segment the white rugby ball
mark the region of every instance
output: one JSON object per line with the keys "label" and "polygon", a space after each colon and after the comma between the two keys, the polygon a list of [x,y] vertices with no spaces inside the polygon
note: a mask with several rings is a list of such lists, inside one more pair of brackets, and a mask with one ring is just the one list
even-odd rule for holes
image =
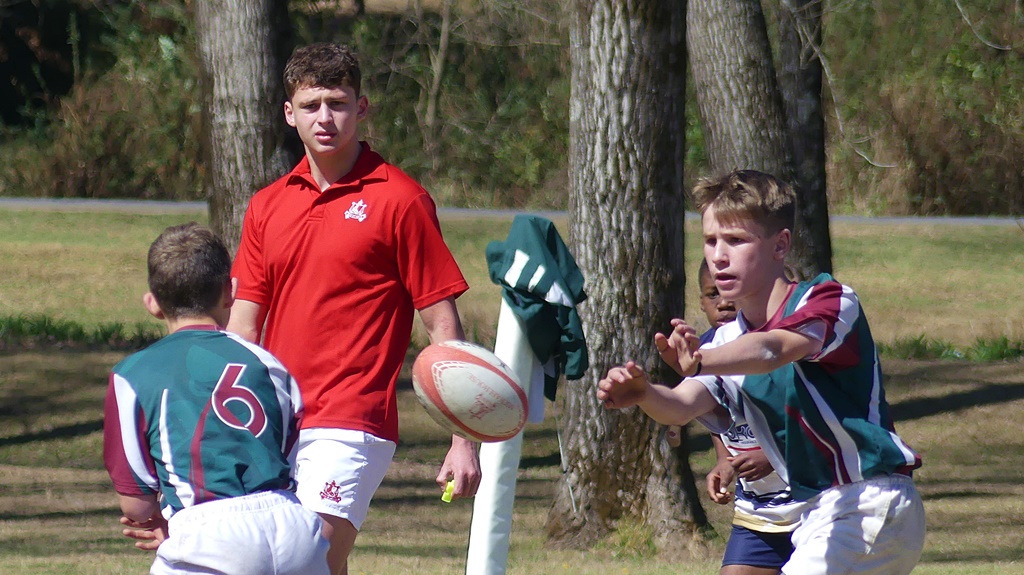
{"label": "white rugby ball", "polygon": [[430,344],[419,353],[413,365],[412,374],[413,387],[420,402],[435,421],[453,433],[474,441],[483,442],[503,441],[514,437],[525,425],[528,412],[528,401],[524,390],[515,373],[492,352],[481,346],[463,341],[451,340],[445,342]]}

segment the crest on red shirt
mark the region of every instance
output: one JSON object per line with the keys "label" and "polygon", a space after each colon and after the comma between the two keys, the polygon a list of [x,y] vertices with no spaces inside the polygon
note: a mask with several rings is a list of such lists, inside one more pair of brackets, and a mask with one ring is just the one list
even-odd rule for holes
{"label": "crest on red shirt", "polygon": [[367,205],[360,198],[360,200],[353,202],[350,208],[345,213],[345,219],[355,219],[361,222],[367,218],[366,211]]}

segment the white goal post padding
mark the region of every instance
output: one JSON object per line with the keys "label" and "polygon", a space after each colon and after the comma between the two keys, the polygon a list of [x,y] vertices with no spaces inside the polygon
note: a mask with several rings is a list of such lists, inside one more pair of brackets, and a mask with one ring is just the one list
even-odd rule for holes
{"label": "white goal post padding", "polygon": [[[520,460],[523,437],[522,431],[513,438],[502,442],[480,444],[481,483],[474,500],[466,569],[466,575],[502,575],[506,574],[517,474]],[[544,401],[543,390],[543,370],[532,350],[521,321],[502,297],[497,328],[494,353],[514,371],[523,385],[530,404],[530,421],[538,421],[543,418]]]}

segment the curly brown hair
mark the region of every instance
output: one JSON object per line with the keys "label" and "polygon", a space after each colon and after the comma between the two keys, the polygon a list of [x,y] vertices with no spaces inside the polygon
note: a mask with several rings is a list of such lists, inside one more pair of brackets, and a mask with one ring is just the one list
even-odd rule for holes
{"label": "curly brown hair", "polygon": [[297,48],[286,64],[284,72],[284,82],[287,95],[290,100],[300,88],[315,87],[333,88],[344,86],[352,87],[358,97],[361,87],[361,73],[358,60],[353,51],[346,45],[327,43],[318,43]]}

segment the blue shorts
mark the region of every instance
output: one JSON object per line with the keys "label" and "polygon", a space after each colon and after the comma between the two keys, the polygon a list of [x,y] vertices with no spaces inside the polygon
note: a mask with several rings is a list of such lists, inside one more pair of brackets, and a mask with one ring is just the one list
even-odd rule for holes
{"label": "blue shorts", "polygon": [[790,539],[791,533],[767,533],[754,531],[744,527],[733,525],[732,530],[725,552],[722,565],[744,565],[758,567],[780,569],[789,559],[793,551],[793,546]]}

